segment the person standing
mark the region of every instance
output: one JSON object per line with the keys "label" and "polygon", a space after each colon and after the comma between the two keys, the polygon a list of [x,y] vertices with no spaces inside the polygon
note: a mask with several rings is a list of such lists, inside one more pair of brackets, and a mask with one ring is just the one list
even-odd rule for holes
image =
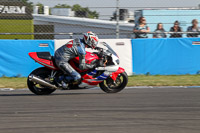
{"label": "person standing", "polygon": [[157,25],[157,29],[153,32],[156,32],[153,34],[153,38],[166,38],[167,37],[165,33],[164,34],[165,31],[163,27],[163,24],[162,23],[158,23]]}
{"label": "person standing", "polygon": [[[198,20],[197,19],[193,19],[192,22],[192,26],[189,26],[187,29],[188,32],[200,32],[200,27],[198,25]],[[191,34],[187,34],[187,37],[198,37],[199,35],[200,34],[193,33]]]}
{"label": "person standing", "polygon": [[146,19],[144,17],[140,17],[139,20],[139,24],[135,26],[133,31],[135,34],[135,38],[148,38],[147,33],[150,32],[150,28],[146,25]]}
{"label": "person standing", "polygon": [[[171,27],[170,32],[182,32],[182,28],[178,25],[180,24],[179,21],[175,21],[174,24],[174,25],[175,26]],[[171,38],[181,38],[182,36],[182,34],[178,33],[172,33],[170,37]]]}

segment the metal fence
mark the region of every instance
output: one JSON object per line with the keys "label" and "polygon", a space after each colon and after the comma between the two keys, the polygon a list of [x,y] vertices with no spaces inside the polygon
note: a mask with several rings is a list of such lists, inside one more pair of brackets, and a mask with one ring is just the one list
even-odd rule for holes
{"label": "metal fence", "polygon": [[[172,0],[160,2],[160,5],[153,0],[149,1],[145,1],[147,6],[143,6],[139,2],[130,0],[109,0],[111,1],[104,0],[100,1],[96,0],[85,0],[85,3],[80,0],[61,0],[53,1],[45,0],[41,1],[35,0],[0,0],[0,39],[67,39],[72,38],[81,37],[84,32],[91,31],[96,32],[99,36],[99,38],[134,38],[136,33],[133,33],[134,26],[138,25],[138,21],[139,17],[144,16],[147,21],[147,26],[150,27],[150,32],[148,32],[148,37],[151,38],[153,34],[159,34],[156,32],[154,32],[158,23],[162,22],[165,29],[164,33],[169,35],[173,33],[169,32],[169,30],[177,19],[180,23],[180,26],[184,29],[181,33],[184,37],[191,32],[187,32],[187,27],[191,25],[191,21],[194,19],[200,20],[200,10],[197,4],[189,5],[183,0],[180,5],[177,1],[174,7],[168,6],[170,1],[172,3],[178,0],[172,1]],[[199,34],[199,32],[197,31],[194,33]],[[94,3],[92,4],[85,4],[86,3]]]}

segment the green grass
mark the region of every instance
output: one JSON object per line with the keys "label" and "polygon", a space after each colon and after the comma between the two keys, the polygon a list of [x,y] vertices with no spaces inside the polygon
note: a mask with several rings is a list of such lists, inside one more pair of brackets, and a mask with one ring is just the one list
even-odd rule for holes
{"label": "green grass", "polygon": [[[6,19],[0,19],[0,33],[33,33],[34,31],[34,29],[33,20],[22,20]],[[34,35],[0,35],[0,39],[34,39]]]}
{"label": "green grass", "polygon": [[16,88],[14,89],[23,88],[27,88],[26,82],[27,78],[15,78],[4,77],[0,78],[0,88]]}
{"label": "green grass", "polygon": [[134,76],[129,77],[129,81],[128,86],[200,86],[200,75],[178,75],[162,76],[159,75],[155,76],[138,75]]}
{"label": "green grass", "polygon": [[[129,78],[129,81],[128,86],[200,86],[200,75],[181,75],[177,76],[173,75],[169,76],[159,76],[161,75],[153,76],[138,75],[134,76],[130,76]],[[0,79],[0,88],[16,88],[14,89],[21,88],[27,88],[26,81],[28,79],[24,78],[13,78],[3,77],[1,78]]]}

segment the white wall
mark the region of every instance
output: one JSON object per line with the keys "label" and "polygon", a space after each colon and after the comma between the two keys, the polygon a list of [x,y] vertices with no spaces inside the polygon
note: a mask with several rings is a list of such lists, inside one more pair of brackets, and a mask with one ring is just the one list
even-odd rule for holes
{"label": "white wall", "polygon": [[[131,40],[129,39],[100,39],[100,42],[105,42],[109,44],[115,51],[118,55],[120,59],[120,66],[125,69],[128,75],[131,75],[132,73],[132,51]],[[65,44],[69,41],[70,41],[70,39],[66,39],[64,40],[55,40],[55,50],[56,50],[60,47]],[[87,49],[87,51],[92,51],[88,49]]]}
{"label": "white wall", "polygon": [[[116,37],[116,22],[114,21],[110,21],[95,19],[84,18],[74,17],[67,17],[63,16],[49,15],[33,14],[34,20],[34,24],[44,24],[49,25],[47,24],[54,25],[54,32],[57,33],[84,33],[88,31],[92,31],[98,34],[99,38],[109,39],[113,38],[114,40]],[[119,37],[125,39],[123,38],[127,38],[128,39],[133,37],[132,31],[134,26],[136,26],[133,24],[120,22],[119,24],[120,32],[121,33]],[[68,35],[55,35],[54,38],[57,39],[70,39],[70,36]],[[73,38],[77,38],[82,36],[81,34],[79,35],[73,35]]]}

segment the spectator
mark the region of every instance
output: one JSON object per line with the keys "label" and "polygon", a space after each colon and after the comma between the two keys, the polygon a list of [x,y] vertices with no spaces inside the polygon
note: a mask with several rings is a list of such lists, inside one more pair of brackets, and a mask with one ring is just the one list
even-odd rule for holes
{"label": "spectator", "polygon": [[148,38],[147,33],[150,32],[150,28],[146,25],[146,19],[144,17],[140,17],[139,20],[139,24],[134,27],[134,30],[133,30],[136,36],[134,37],[139,38]]}
{"label": "spectator", "polygon": [[157,33],[153,34],[153,38],[166,38],[167,37],[165,33],[164,34],[165,31],[163,27],[163,24],[162,23],[158,23],[157,25],[157,29],[153,32],[155,32]]}
{"label": "spectator", "polygon": [[[174,25],[175,26],[171,27],[170,32],[182,32],[182,28],[179,26],[179,22],[177,20],[176,22],[175,20]],[[182,34],[178,33],[174,33],[172,34],[171,34],[170,38],[178,38],[182,37]]]}
{"label": "spectator", "polygon": [[[192,22],[192,26],[189,26],[187,30],[189,32],[200,32],[200,27],[198,27],[198,20],[197,19],[193,19]],[[198,37],[199,34],[198,34],[192,33],[194,34],[187,34],[187,37]]]}

